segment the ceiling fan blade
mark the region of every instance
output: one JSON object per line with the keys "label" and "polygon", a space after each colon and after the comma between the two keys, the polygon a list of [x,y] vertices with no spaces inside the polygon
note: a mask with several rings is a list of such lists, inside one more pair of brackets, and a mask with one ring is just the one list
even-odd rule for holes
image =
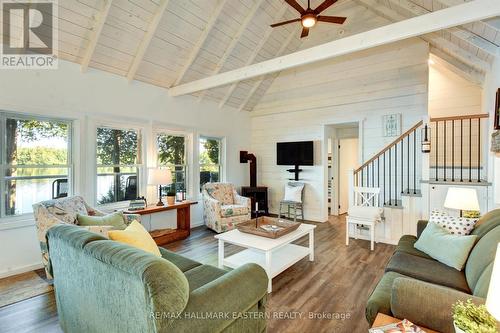
{"label": "ceiling fan blade", "polygon": [[339,0],[326,0],[318,6],[314,11],[317,14],[319,14],[338,1]]}
{"label": "ceiling fan blade", "polygon": [[301,15],[305,13],[305,11],[296,0],[285,0],[288,4],[300,13]]}
{"label": "ceiling fan blade", "polygon": [[287,24],[296,22],[300,22],[302,20],[299,18],[291,20],[280,22],[281,23],[277,23],[270,25],[270,26],[274,28],[275,27],[276,27]]}
{"label": "ceiling fan blade", "polygon": [[309,32],[309,28],[305,27],[303,27],[302,32],[300,38],[302,38],[307,37]]}
{"label": "ceiling fan blade", "polygon": [[317,16],[317,20],[323,22],[333,23],[338,24],[342,24],[345,22],[346,18],[346,17],[328,16],[323,16],[319,15],[321,16]]}

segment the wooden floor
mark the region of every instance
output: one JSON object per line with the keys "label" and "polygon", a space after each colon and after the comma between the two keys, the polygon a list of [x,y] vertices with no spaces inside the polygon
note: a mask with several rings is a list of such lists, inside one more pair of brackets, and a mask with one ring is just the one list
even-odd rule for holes
{"label": "wooden floor", "polygon": [[[392,254],[394,246],[383,244],[377,244],[374,252],[369,251],[369,241],[353,240],[349,247],[345,247],[344,218],[331,217],[328,223],[318,223],[315,235],[315,262],[309,262],[306,258],[273,279],[273,293],[269,295],[267,310],[271,318],[268,322],[268,332],[327,332],[340,333],[367,332],[368,326],[364,317],[365,304],[370,292],[383,273],[383,269]],[[0,333],[13,332],[17,333],[28,332],[61,332],[57,320],[57,314],[53,291],[11,305],[0,308]],[[214,233],[204,227],[194,229],[189,239],[171,244],[165,247],[206,264],[217,265],[217,242],[213,239]],[[239,248],[232,246],[226,246],[226,254],[237,252]],[[307,237],[297,243],[307,244]]]}

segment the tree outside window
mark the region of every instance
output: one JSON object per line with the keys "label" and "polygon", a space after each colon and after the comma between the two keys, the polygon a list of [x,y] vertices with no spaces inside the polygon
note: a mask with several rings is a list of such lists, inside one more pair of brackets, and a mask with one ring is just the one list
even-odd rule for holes
{"label": "tree outside window", "polygon": [[221,161],[222,143],[222,139],[218,138],[203,137],[201,136],[199,142],[199,154],[200,176],[200,190],[205,183],[212,182],[216,182],[220,181],[221,177]]}
{"label": "tree outside window", "polygon": [[186,191],[187,185],[186,177],[187,173],[186,154],[186,137],[181,135],[172,135],[161,133],[157,135],[158,165],[167,167],[171,170],[173,183],[162,188],[162,193]]}
{"label": "tree outside window", "polygon": [[41,119],[0,113],[0,122],[2,126],[2,132],[6,133],[4,138],[5,142],[1,145],[2,159],[1,171],[3,179],[1,186],[2,195],[1,216],[9,216],[28,213],[32,212],[32,204],[45,200],[53,199],[68,196],[70,180],[71,158],[70,149],[71,123],[67,121],[48,119]]}
{"label": "tree outside window", "polygon": [[138,195],[138,172],[140,139],[138,131],[134,130],[107,128],[108,127],[99,127],[96,134],[97,142],[96,146],[97,168],[97,204],[104,204],[136,199]]}

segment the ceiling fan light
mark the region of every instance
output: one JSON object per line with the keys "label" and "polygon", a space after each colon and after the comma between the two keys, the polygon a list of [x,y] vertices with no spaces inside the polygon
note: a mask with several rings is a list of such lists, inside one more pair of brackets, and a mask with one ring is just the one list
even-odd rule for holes
{"label": "ceiling fan light", "polygon": [[312,16],[305,16],[303,17],[301,22],[303,27],[308,28],[313,27],[316,23],[317,20],[316,17],[311,15]]}

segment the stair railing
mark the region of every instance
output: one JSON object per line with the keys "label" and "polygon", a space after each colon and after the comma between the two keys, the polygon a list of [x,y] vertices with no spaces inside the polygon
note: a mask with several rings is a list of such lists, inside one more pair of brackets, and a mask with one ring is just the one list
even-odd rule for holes
{"label": "stair railing", "polygon": [[420,156],[421,152],[420,147],[420,132],[418,129],[423,125],[423,121],[420,121],[402,134],[392,142],[354,171],[354,182],[355,186],[378,187],[381,189],[382,205],[396,207],[401,206],[401,196],[406,193],[408,195],[416,195],[420,187],[419,181],[418,181],[421,163],[416,161]]}
{"label": "stair railing", "polygon": [[431,118],[431,147],[430,166],[433,173],[430,178],[436,181],[450,182],[481,182],[487,174],[481,172],[483,165],[481,146],[482,140],[481,133],[485,133],[485,127],[487,123],[488,114],[470,115],[449,117]]}

